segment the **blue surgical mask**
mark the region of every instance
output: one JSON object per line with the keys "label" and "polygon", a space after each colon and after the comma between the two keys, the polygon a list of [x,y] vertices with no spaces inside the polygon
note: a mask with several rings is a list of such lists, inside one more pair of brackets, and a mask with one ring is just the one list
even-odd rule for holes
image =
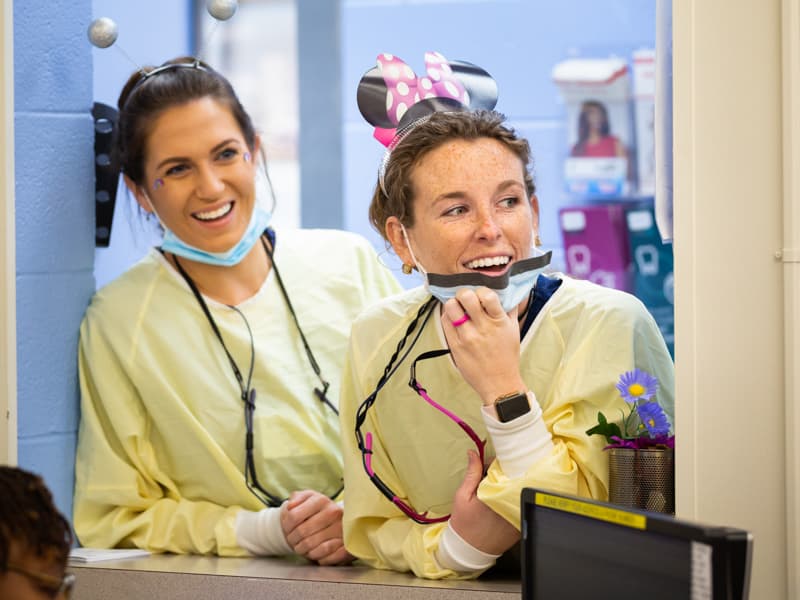
{"label": "blue surgical mask", "polygon": [[190,245],[182,240],[164,225],[159,217],[164,233],[163,241],[161,246],[162,250],[194,261],[217,266],[233,266],[239,263],[250,251],[271,221],[272,213],[262,206],[260,202],[256,201],[253,210],[250,221],[241,239],[231,248],[223,252],[209,252]]}
{"label": "blue surgical mask", "polygon": [[436,274],[427,272],[416,259],[410,245],[404,226],[402,231],[415,265],[424,278],[424,287],[439,301],[443,303],[451,298],[455,298],[457,291],[462,288],[475,289],[479,287],[486,287],[496,292],[504,311],[508,313],[521,303],[533,288],[541,270],[549,264],[552,256],[552,251],[544,252],[534,246],[531,249],[531,257],[515,262],[508,271],[501,276],[492,276],[479,273]]}

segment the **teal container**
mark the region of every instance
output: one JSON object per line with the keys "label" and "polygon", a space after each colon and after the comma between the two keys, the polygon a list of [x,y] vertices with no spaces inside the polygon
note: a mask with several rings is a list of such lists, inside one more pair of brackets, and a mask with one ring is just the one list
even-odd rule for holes
{"label": "teal container", "polygon": [[631,292],[640,299],[651,313],[659,327],[670,353],[674,357],[674,282],[672,245],[663,243],[657,228],[653,208],[647,204],[626,210],[626,226],[631,258]]}

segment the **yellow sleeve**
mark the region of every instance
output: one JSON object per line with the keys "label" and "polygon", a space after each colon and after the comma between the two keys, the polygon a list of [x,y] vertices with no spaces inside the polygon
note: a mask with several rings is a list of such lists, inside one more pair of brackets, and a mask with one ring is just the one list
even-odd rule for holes
{"label": "yellow sleeve", "polygon": [[234,526],[239,507],[224,507],[208,502],[189,501],[181,497],[178,484],[163,473],[149,439],[150,423],[136,390],[120,361],[98,329],[92,329],[86,319],[82,325],[79,352],[79,373],[81,393],[81,420],[77,455],[74,507],[74,527],[81,544],[90,547],[140,547],[156,552],[190,553],[247,556],[247,552],[236,544]]}
{"label": "yellow sleeve", "polygon": [[[416,576],[429,579],[455,578],[464,579],[477,577],[481,572],[465,574],[441,568],[434,558],[442,534],[448,523],[419,524],[407,517],[372,484],[363,466],[362,455],[355,437],[356,412],[371,390],[365,390],[358,383],[357,366],[360,358],[351,341],[343,375],[340,418],[343,443],[344,475],[347,493],[343,521],[345,546],[349,552],[374,568],[413,572]],[[400,498],[407,496],[384,450],[379,429],[368,413],[366,420],[361,428],[362,434],[372,432],[372,465],[375,472]]]}
{"label": "yellow sleeve", "polygon": [[622,373],[638,368],[655,375],[659,381],[658,399],[673,424],[674,404],[674,367],[664,341],[652,317],[637,300],[632,311],[610,314],[593,328],[560,366],[558,380],[552,383],[549,398],[538,399],[543,406],[543,417],[553,439],[554,447],[550,455],[533,464],[523,476],[512,479],[506,476],[497,461],[493,462],[478,489],[478,498],[516,527],[520,528],[520,497],[523,487],[535,487],[602,500],[608,498],[608,459],[603,449],[607,442],[601,435],[586,435],[586,430],[597,424],[597,412],[602,411],[611,422],[621,417],[621,410],[629,410],[614,386]]}

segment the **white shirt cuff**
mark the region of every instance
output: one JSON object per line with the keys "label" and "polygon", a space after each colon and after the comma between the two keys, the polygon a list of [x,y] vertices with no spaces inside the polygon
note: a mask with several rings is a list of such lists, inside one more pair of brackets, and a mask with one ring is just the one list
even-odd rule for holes
{"label": "white shirt cuff", "polygon": [[535,463],[552,452],[554,446],[551,435],[544,422],[541,408],[533,392],[529,390],[527,394],[531,408],[530,412],[505,423],[498,421],[492,407],[483,407],[482,412],[485,423],[495,449],[497,459],[505,475],[511,478],[521,477]]}
{"label": "white shirt cuff", "polygon": [[442,534],[438,548],[435,554],[435,558],[440,567],[458,572],[471,572],[482,571],[494,565],[499,555],[492,555],[479,550],[467,542],[456,533],[449,522]]}
{"label": "white shirt cuff", "polygon": [[235,523],[235,531],[237,543],[244,549],[257,556],[279,556],[293,554],[293,550],[286,540],[280,521],[281,507],[269,507],[256,512],[241,509],[237,515]]}

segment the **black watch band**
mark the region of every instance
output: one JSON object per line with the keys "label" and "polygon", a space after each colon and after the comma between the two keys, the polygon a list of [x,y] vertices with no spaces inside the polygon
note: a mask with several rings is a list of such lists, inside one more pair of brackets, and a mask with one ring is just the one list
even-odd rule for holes
{"label": "black watch band", "polygon": [[503,396],[496,399],[494,404],[499,421],[504,423],[510,421],[530,412],[531,408],[527,392],[514,392],[514,393]]}

